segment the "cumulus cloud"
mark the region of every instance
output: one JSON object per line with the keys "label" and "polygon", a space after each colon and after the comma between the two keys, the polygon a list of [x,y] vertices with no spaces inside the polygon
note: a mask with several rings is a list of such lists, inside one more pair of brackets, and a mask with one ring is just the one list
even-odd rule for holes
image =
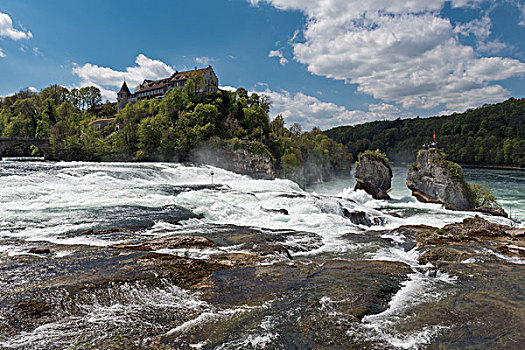
{"label": "cumulus cloud", "polygon": [[492,27],[492,22],[489,16],[486,15],[481,18],[463,24],[459,24],[454,30],[454,31],[463,35],[467,36],[471,34],[475,35],[478,40],[482,40],[486,39],[490,36]]}
{"label": "cumulus cloud", "polygon": [[[15,40],[29,39],[32,38],[32,33],[29,31],[25,32],[25,31],[15,29],[13,26],[13,22],[11,18],[8,14],[0,12],[0,37],[3,37]],[[7,57],[0,47],[0,58]]]}
{"label": "cumulus cloud", "polygon": [[[315,127],[319,127],[325,129],[341,125],[352,125],[364,123],[376,120],[380,120],[395,119],[400,117],[401,110],[395,106],[383,103],[377,104],[370,104],[369,111],[355,110],[351,110],[344,106],[339,105],[332,102],[321,101],[319,98],[300,92],[293,93],[286,90],[274,91],[270,89],[266,83],[257,83],[255,87],[247,92],[249,95],[255,93],[269,97],[271,102],[270,114],[270,118],[275,118],[278,114],[282,115],[287,125],[289,126],[294,123],[298,123],[305,129],[311,129]],[[231,86],[221,86],[219,89],[234,92],[238,89]]]}
{"label": "cumulus cloud", "polygon": [[377,104],[370,104],[368,109],[372,112],[381,113],[385,113],[396,114],[401,112],[399,108],[396,106],[389,104],[384,103],[381,103]]}
{"label": "cumulus cloud", "polygon": [[112,100],[116,100],[116,93],[108,88],[119,88],[125,80],[130,87],[137,86],[146,79],[153,80],[167,77],[173,74],[175,71],[172,67],[159,60],[151,59],[140,53],[136,58],[136,66],[128,67],[123,71],[118,71],[108,67],[103,67],[88,63],[81,66],[77,64],[73,64],[73,74],[77,75],[81,80],[81,86],[95,86],[101,89],[105,98]]}
{"label": "cumulus cloud", "polygon": [[478,50],[482,51],[495,53],[504,49],[508,47],[506,44],[501,42],[498,40],[489,40],[489,38],[492,33],[492,22],[488,14],[487,14],[482,17],[469,22],[457,25],[454,29],[454,32],[467,37],[472,35],[476,38]]}
{"label": "cumulus cloud", "polygon": [[305,94],[301,92],[294,93],[284,90],[278,92],[267,89],[256,93],[268,96],[272,102],[270,114],[274,117],[281,114],[288,125],[295,123],[299,123],[306,129],[310,129],[314,127],[320,127],[324,129],[340,125],[351,125],[364,123],[380,119],[394,119],[398,117],[399,110],[394,106],[383,104],[383,106],[375,105],[371,106],[370,111],[352,110],[340,105],[330,102],[321,101],[316,97]]}
{"label": "cumulus cloud", "polygon": [[13,22],[11,18],[8,14],[0,12],[0,37],[5,37],[9,38],[13,40],[30,39],[34,35],[29,31],[25,32],[25,31],[14,29]]}
{"label": "cumulus cloud", "polygon": [[[495,82],[512,77],[525,75],[525,63],[515,59],[496,57],[480,57],[473,47],[461,43],[458,35],[473,35],[480,39],[489,37],[491,29],[490,19],[485,16],[476,21],[454,27],[449,19],[441,16],[440,12],[447,0],[410,1],[400,0],[249,0],[253,5],[267,3],[281,10],[299,10],[307,16],[307,22],[303,32],[304,42],[293,42],[294,58],[307,66],[310,73],[357,85],[357,90],[389,103],[399,104],[406,109],[443,107],[450,110],[456,110],[468,106],[474,106],[480,102],[479,95],[485,95],[483,103],[501,101],[511,93]],[[478,6],[484,0],[451,0],[452,7]],[[502,49],[502,43],[492,42],[483,49],[489,50]]]}
{"label": "cumulus cloud", "polygon": [[289,62],[283,55],[282,51],[280,50],[271,50],[269,54],[268,53],[268,57],[276,57],[280,58],[279,63],[283,66],[284,66]]}

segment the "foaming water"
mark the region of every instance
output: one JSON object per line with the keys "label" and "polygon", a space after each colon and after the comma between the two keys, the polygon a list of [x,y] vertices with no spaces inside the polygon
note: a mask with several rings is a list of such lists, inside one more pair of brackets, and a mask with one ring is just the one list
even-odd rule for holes
{"label": "foaming water", "polygon": [[389,308],[379,314],[366,316],[362,319],[362,324],[365,329],[371,332],[366,332],[368,339],[375,339],[383,341],[397,348],[406,349],[416,349],[424,346],[430,342],[433,337],[446,327],[439,325],[428,326],[424,327],[420,330],[407,333],[399,332],[396,327],[404,320],[408,317],[415,306],[431,301],[435,302],[452,293],[456,278],[438,272],[436,276],[430,277],[428,272],[423,272],[417,271],[409,276],[409,280],[402,283],[402,287],[393,297],[389,303]]}
{"label": "foaming water", "polygon": [[[472,214],[467,212],[451,212],[438,205],[420,203],[408,196],[409,192],[400,185],[404,169],[395,168],[394,186],[391,195],[395,199],[387,202],[374,200],[364,192],[351,190],[353,184],[347,180],[338,180],[324,187],[318,186],[307,192],[302,191],[296,184],[288,180],[256,180],[216,168],[186,166],[178,164],[149,163],[145,164],[107,163],[25,163],[3,162],[0,172],[0,185],[4,190],[0,195],[1,234],[6,238],[13,238],[69,244],[74,243],[102,245],[109,240],[90,237],[67,237],[68,233],[86,230],[96,227],[118,227],[127,219],[141,215],[145,208],[160,208],[171,206],[184,208],[203,218],[192,222],[184,228],[194,230],[204,223],[223,224],[274,229],[290,229],[313,232],[322,236],[327,246],[336,247],[340,237],[349,232],[359,233],[365,228],[353,223],[343,215],[344,210],[365,212],[377,229],[388,229],[408,224],[424,224],[438,226],[454,222]],[[198,185],[209,185],[212,179],[209,173],[213,170],[215,183],[227,186],[227,190],[200,189],[183,191],[175,195],[169,188],[175,186]],[[145,233],[153,235],[167,231],[154,226]],[[150,219],[159,225],[165,219],[161,214]],[[286,209],[289,215],[268,211],[274,209]],[[509,223],[504,219],[489,218],[498,222]],[[115,241],[122,241],[123,236]],[[168,216],[175,213],[164,213]]]}
{"label": "foaming water", "polygon": [[[290,180],[257,180],[213,167],[157,163],[98,163],[0,162],[0,254],[11,256],[28,254],[28,246],[35,242],[48,242],[66,245],[108,246],[117,243],[177,235],[196,235],[214,238],[224,231],[241,229],[284,237],[281,242],[294,257],[309,261],[315,259],[381,260],[402,262],[410,266],[413,272],[394,296],[384,312],[364,317],[359,329],[368,339],[377,340],[395,348],[413,348],[427,343],[444,328],[439,324],[426,327],[410,333],[398,332],[396,326],[409,317],[414,306],[444,297],[454,291],[455,280],[449,276],[429,273],[429,267],[419,265],[413,237],[407,237],[401,233],[384,231],[404,225],[428,225],[440,227],[473,215],[469,212],[455,212],[444,209],[441,205],[420,203],[413,198],[404,184],[407,167],[395,167],[390,201],[377,201],[363,191],[353,191],[355,183],[350,177],[314,186],[305,191]],[[260,308],[268,308],[270,304],[225,309],[215,308],[195,295],[164,282],[161,287],[149,291],[145,286],[127,284],[116,288],[113,293],[127,296],[116,301],[95,299],[79,307],[84,309],[84,314],[43,325],[30,332],[23,332],[0,345],[7,348],[24,348],[37,343],[37,348],[44,348],[53,342],[71,342],[90,336],[102,340],[112,332],[106,327],[131,329],[142,314],[175,313],[182,315],[175,327],[162,318],[148,320],[155,333],[176,336],[210,323],[224,321]],[[525,194],[518,188],[509,191],[510,184],[521,180],[520,173],[468,169],[465,174],[476,182],[487,182],[505,206],[512,206],[515,219],[525,221]],[[278,322],[272,315],[267,315],[248,331],[222,345],[221,349],[271,348],[280,337]],[[157,252],[193,259],[207,259],[215,255],[248,252],[239,244],[223,244],[218,240],[215,246],[207,248],[162,249]],[[270,256],[263,264],[286,260],[286,256]],[[511,220],[480,215],[494,222],[510,224]],[[207,347],[206,341],[190,345],[196,349]],[[70,249],[55,254],[57,258],[68,256]],[[354,330],[349,330],[348,336],[358,337]]]}
{"label": "foaming water", "polygon": [[[161,286],[152,288],[133,283],[127,283],[108,288],[105,295],[93,295],[90,299],[76,302],[74,308],[81,311],[63,318],[58,321],[44,324],[29,332],[23,332],[0,343],[3,348],[34,349],[67,348],[73,344],[87,343],[91,347],[104,340],[113,337],[117,328],[121,334],[131,335],[139,329],[149,328],[158,330],[169,327],[170,314],[175,314],[178,318],[191,320],[196,315],[205,313],[212,309],[207,303],[198,299],[195,295],[170,284],[166,281],[162,281]],[[136,339],[135,345],[142,345],[140,339]]]}

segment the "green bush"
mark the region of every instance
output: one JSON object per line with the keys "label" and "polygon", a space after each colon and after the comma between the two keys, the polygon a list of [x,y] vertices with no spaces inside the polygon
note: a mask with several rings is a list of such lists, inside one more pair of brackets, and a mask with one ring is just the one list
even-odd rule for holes
{"label": "green bush", "polygon": [[254,141],[249,144],[248,151],[253,154],[268,154],[268,150],[267,149],[262,143],[255,141]]}
{"label": "green bush", "polygon": [[359,164],[361,160],[365,157],[381,162],[388,168],[390,172],[390,176],[392,176],[392,168],[388,158],[385,153],[382,152],[378,149],[374,150],[376,151],[368,150],[361,152],[358,156],[358,160],[356,163],[356,169]]}
{"label": "green bush", "polygon": [[474,184],[469,186],[471,196],[471,200],[474,207],[485,207],[493,209],[497,209],[501,210],[502,208],[500,204],[497,201],[496,197],[486,185]]}

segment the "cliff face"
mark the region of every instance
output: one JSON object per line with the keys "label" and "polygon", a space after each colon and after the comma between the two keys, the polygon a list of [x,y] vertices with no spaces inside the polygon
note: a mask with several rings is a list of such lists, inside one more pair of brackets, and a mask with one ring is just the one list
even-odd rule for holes
{"label": "cliff face", "polygon": [[391,187],[392,171],[389,165],[380,159],[377,159],[369,155],[365,154],[360,159],[355,172],[356,183],[355,190],[361,189],[364,190],[375,199],[391,199],[387,192]]}
{"label": "cliff face", "polygon": [[275,179],[275,169],[271,157],[267,154],[254,154],[246,150],[241,149],[228,152],[225,156],[230,158],[226,161],[227,167],[224,169],[240,174],[248,175],[254,178],[261,179]]}
{"label": "cliff face", "polygon": [[437,203],[445,205],[448,209],[463,210],[468,210],[473,208],[472,204],[469,199],[469,185],[464,181],[463,173],[460,166],[455,163],[445,160],[443,155],[438,149],[432,149],[428,150],[421,150],[418,154],[416,162],[412,164],[407,175],[407,185],[412,191],[412,195],[422,202]]}
{"label": "cliff face", "polygon": [[248,144],[243,147],[238,149],[226,148],[220,148],[210,149],[212,148],[201,149],[192,156],[192,160],[198,163],[202,163],[211,165],[240,174],[249,176],[258,179],[275,179],[276,173],[273,160],[269,152],[261,152],[255,153],[251,152]]}

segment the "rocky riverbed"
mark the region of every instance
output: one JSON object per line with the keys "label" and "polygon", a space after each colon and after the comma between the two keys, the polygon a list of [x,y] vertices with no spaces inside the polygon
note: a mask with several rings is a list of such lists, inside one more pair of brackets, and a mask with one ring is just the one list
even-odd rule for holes
{"label": "rocky riverbed", "polygon": [[[144,349],[219,349],[240,348],[335,349],[347,348],[372,349],[390,348],[397,343],[385,340],[383,328],[387,326],[408,337],[412,334],[428,333],[428,343],[411,344],[415,347],[436,348],[493,348],[520,349],[524,342],[525,308],[521,291],[525,288],[525,267],[522,263],[525,250],[525,231],[490,223],[480,218],[473,218],[439,229],[423,226],[405,226],[394,230],[347,236],[349,242],[389,242],[388,236],[405,236],[404,250],[419,250],[420,268],[394,261],[291,258],[290,251],[309,248],[286,245],[287,237],[313,234],[293,231],[273,232],[233,226],[224,227],[209,237],[191,236],[170,236],[105,247],[56,245],[47,243],[22,244],[21,254],[1,257],[0,345],[5,348],[61,349],[65,348]],[[412,307],[412,317],[373,320],[395,311],[396,298],[402,298],[418,273],[430,277],[445,274],[455,282],[445,290],[423,295]],[[218,245],[242,247],[242,252],[213,252],[201,259],[161,252],[172,249],[212,249]]]}

